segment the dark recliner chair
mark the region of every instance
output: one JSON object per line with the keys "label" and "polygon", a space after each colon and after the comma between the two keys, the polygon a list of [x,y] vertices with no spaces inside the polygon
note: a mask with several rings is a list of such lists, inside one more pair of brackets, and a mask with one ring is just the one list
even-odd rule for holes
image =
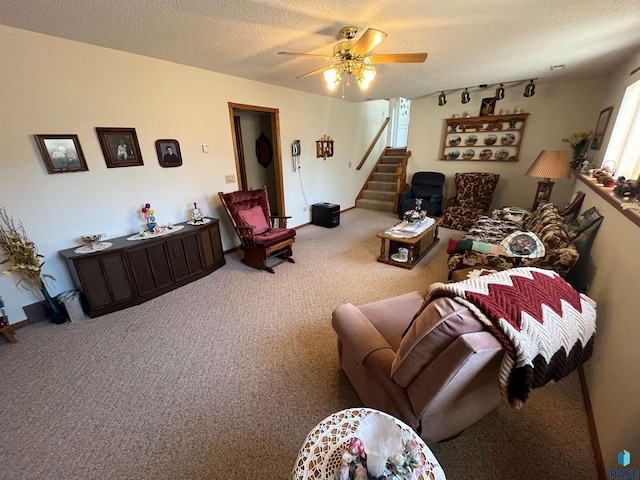
{"label": "dark recliner chair", "polygon": [[423,199],[422,208],[430,217],[438,217],[442,215],[443,188],[445,181],[445,175],[438,172],[415,172],[411,181],[411,187],[409,191],[401,193],[399,199],[399,218],[402,219],[405,211],[414,209],[416,205],[415,200],[419,198]]}

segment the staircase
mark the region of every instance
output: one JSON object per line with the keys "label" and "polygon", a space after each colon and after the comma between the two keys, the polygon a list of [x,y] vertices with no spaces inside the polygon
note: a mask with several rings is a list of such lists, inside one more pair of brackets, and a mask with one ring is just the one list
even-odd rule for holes
{"label": "staircase", "polygon": [[395,148],[387,147],[383,153],[356,200],[356,207],[361,208],[397,213],[397,208],[398,194],[406,189],[406,164],[411,152],[407,152],[407,148]]}

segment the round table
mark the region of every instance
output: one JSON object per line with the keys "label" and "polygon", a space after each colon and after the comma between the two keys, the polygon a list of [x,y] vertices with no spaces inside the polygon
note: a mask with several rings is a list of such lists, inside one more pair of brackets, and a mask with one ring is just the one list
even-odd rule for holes
{"label": "round table", "polygon": [[335,469],[340,466],[342,456],[359,425],[359,419],[371,413],[375,412],[392,419],[403,432],[414,434],[420,446],[420,451],[425,471],[417,478],[421,480],[446,480],[445,474],[435,457],[423,440],[406,424],[392,416],[376,410],[362,407],[347,409],[334,413],[317,424],[310,432],[301,448],[292,473],[292,480],[303,480],[312,479],[329,480],[333,479]]}

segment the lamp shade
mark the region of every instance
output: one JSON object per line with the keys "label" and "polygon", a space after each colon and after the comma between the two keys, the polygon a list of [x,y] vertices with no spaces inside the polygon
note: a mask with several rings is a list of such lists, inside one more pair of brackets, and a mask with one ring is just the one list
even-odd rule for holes
{"label": "lamp shade", "polygon": [[525,175],[538,178],[557,179],[566,179],[570,178],[570,167],[569,152],[562,150],[543,150],[538,156],[526,172]]}

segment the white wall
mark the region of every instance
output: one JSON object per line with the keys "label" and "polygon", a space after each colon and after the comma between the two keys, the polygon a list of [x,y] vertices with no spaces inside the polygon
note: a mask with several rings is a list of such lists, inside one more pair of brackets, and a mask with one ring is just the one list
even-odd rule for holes
{"label": "white wall", "polygon": [[[409,147],[413,154],[409,162],[409,171],[439,171],[447,176],[445,198],[451,198],[455,192],[453,177],[456,172],[477,171],[499,173],[501,177],[493,198],[493,207],[512,205],[532,207],[538,179],[523,175],[542,150],[570,150],[570,145],[560,140],[574,132],[594,129],[601,108],[599,100],[604,94],[604,81],[600,77],[581,81],[538,84],[534,97],[524,98],[524,85],[506,87],[505,98],[496,103],[496,112],[503,108],[513,114],[515,107],[521,107],[529,114],[517,162],[449,160],[445,161],[440,160],[445,119],[452,118],[455,112],[463,117],[463,112],[470,112],[472,116],[478,116],[482,98],[492,96],[495,90],[489,89],[471,93],[471,102],[465,105],[460,102],[460,93],[453,93],[447,96],[447,105],[439,107],[436,95],[412,101]],[[556,204],[563,205],[569,200],[572,180],[556,180],[551,199]]]}
{"label": "white wall", "polygon": [[[142,204],[150,202],[160,223],[188,220],[193,202],[197,202],[206,215],[221,218],[223,245],[226,250],[238,244],[216,193],[230,190],[223,176],[236,174],[228,102],[279,109],[284,166],[290,164],[289,144],[295,139],[301,139],[304,194],[297,174],[287,167],[283,169],[287,216],[292,216],[292,226],[309,223],[309,212],[304,210],[305,202],[331,201],[345,208],[352,206],[368,171],[354,169],[388,112],[388,101],[356,104],[218,74],[208,71],[8,27],[0,26],[0,86],[0,130],[6,146],[0,160],[0,202],[24,227],[46,258],[45,271],[58,279],[50,289],[53,294],[73,288],[67,269],[56,252],[79,244],[78,239],[82,234],[105,233],[107,238],[135,233],[142,220],[138,212]],[[90,171],[48,175],[32,135],[36,134],[78,134]],[[135,127],[144,161],[144,166],[107,169],[94,127]],[[15,287],[14,278],[0,275],[0,295],[4,298],[11,324],[26,318],[21,307],[38,301],[40,297]],[[178,168],[160,168],[155,150],[156,139],[171,138],[179,140],[184,165]],[[336,155],[329,160],[315,159],[314,141],[326,133],[335,139]],[[209,144],[209,153],[202,153],[201,144]]]}
{"label": "white wall", "polygon": [[[593,357],[584,367],[605,467],[607,471],[612,468],[621,468],[617,463],[617,452],[625,449],[632,453],[632,464],[629,468],[638,468],[638,456],[640,452],[640,350],[640,325],[637,300],[640,287],[640,258],[636,253],[640,240],[640,228],[620,213],[611,205],[581,182],[576,182],[574,189],[584,191],[586,195],[582,210],[594,206],[605,217],[594,241],[590,256],[594,271],[593,277],[589,279],[590,287],[588,294],[598,302],[597,334]],[[630,72],[640,66],[640,51],[617,71],[612,74],[606,85],[606,94],[596,105],[598,111],[610,106],[614,107],[601,150],[591,150],[592,163],[599,164],[605,151]]]}

